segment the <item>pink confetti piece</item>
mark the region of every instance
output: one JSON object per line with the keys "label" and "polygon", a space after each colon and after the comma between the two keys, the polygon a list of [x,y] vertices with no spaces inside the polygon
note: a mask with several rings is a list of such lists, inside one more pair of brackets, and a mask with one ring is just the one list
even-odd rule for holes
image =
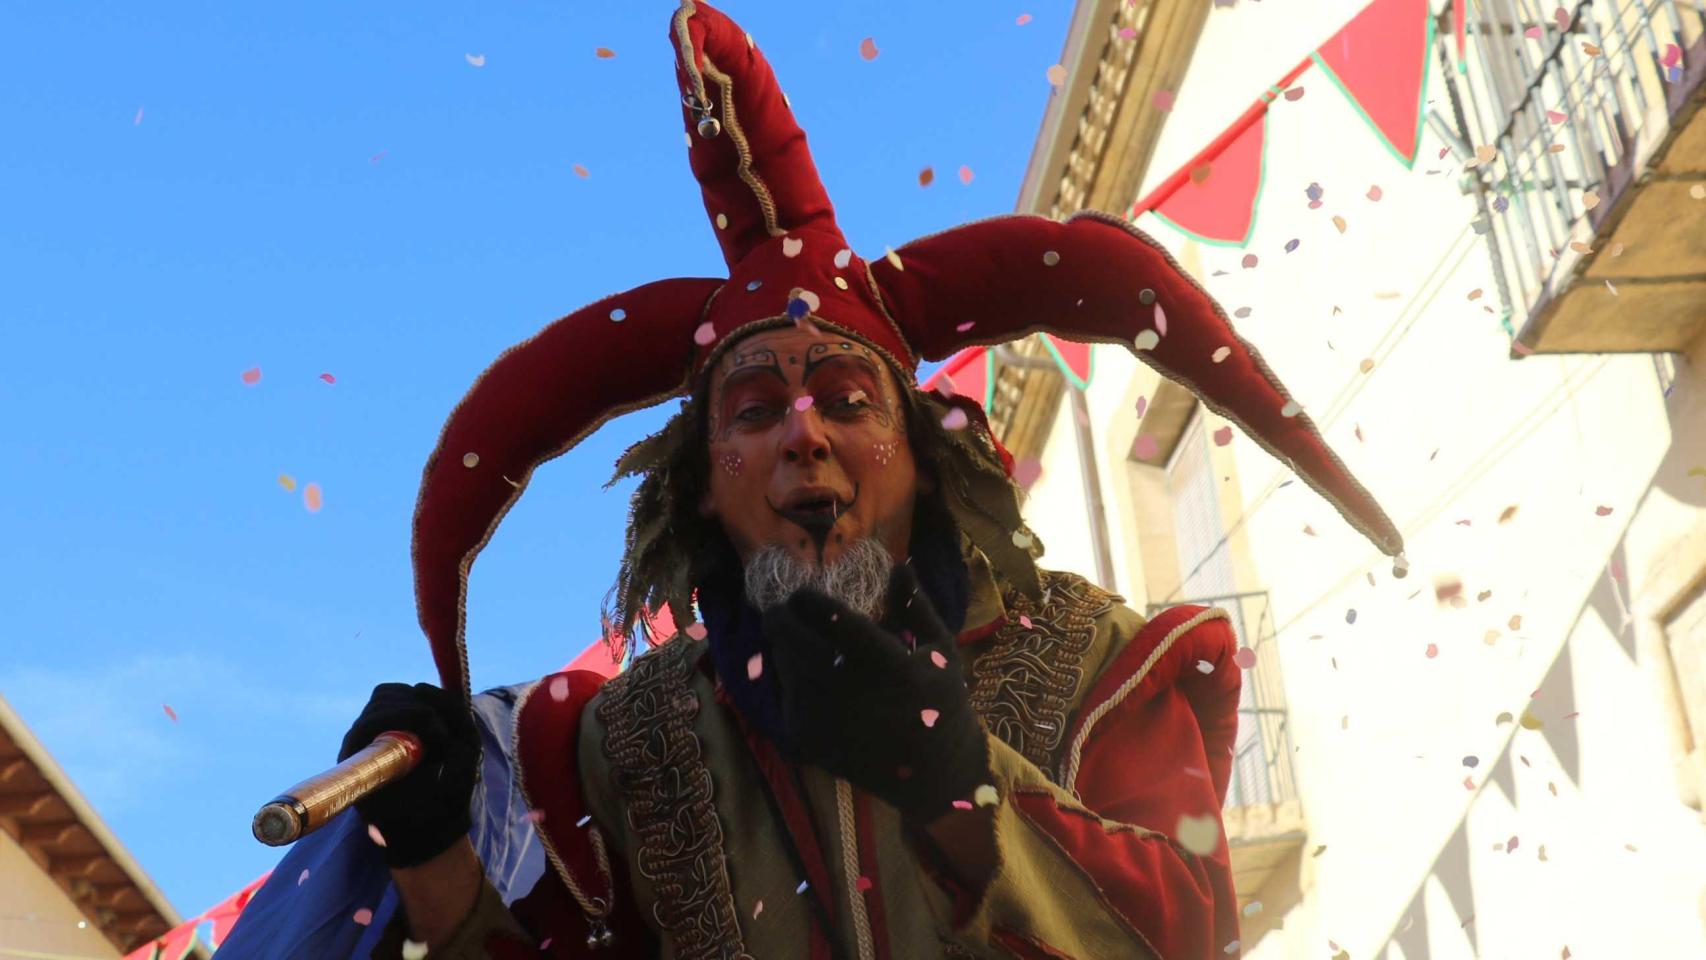
{"label": "pink confetti piece", "polygon": [[1167,332],[1167,319],[1163,307],[1158,301],[1155,305],[1154,316],[1154,325],[1156,333],[1164,336]]}
{"label": "pink confetti piece", "polygon": [[1120,38],[1128,40],[1133,39],[1137,36],[1137,32],[1135,28],[1127,26],[1122,28],[1117,32]]}
{"label": "pink confetti piece", "polygon": [[1046,78],[1051,85],[1057,87],[1063,86],[1067,78],[1067,71],[1065,67],[1059,64],[1055,64],[1048,67],[1045,73]]}
{"label": "pink confetti piece", "polygon": [[1176,100],[1176,92],[1160,88],[1152,96],[1152,103],[1156,110],[1166,113],[1172,109]]}
{"label": "pink confetti piece", "polygon": [[376,825],[368,824],[367,833],[371,841],[376,845],[382,848],[386,846],[386,841],[379,829]]}
{"label": "pink confetti piece", "polygon": [[1043,472],[1043,467],[1040,459],[1028,457],[1020,460],[1015,464],[1013,478],[1015,483],[1019,485],[1022,490],[1029,490],[1040,478]]}
{"label": "pink confetti piece", "polygon": [[1680,46],[1674,43],[1667,43],[1665,46],[1665,52],[1662,61],[1662,65],[1666,67],[1674,67],[1679,65],[1682,52]]}
{"label": "pink confetti piece", "polygon": [[793,403],[793,408],[798,412],[804,412],[812,407],[814,401],[813,397],[806,395],[795,399]]}
{"label": "pink confetti piece", "polygon": [[261,368],[257,366],[244,371],[241,375],[242,382],[246,385],[252,386],[258,384],[262,378]]}
{"label": "pink confetti piece", "polygon": [[1546,114],[1548,121],[1555,125],[1562,123],[1569,118],[1567,113],[1547,109]]}
{"label": "pink confetti piece", "polygon": [[1016,18],[1016,25],[1021,26],[1029,23],[1033,18],[1030,13],[1023,13]]}
{"label": "pink confetti piece", "polygon": [[553,941],[553,938],[547,937],[541,943],[539,949],[542,952],[547,951]]}
{"label": "pink confetti piece", "polygon": [[861,875],[857,878],[856,887],[861,892],[872,889],[873,884],[869,877]]}
{"label": "pink confetti piece", "polygon": [[361,908],[356,911],[352,918],[355,923],[363,926],[367,926],[372,922],[373,916],[372,910],[368,908]]}
{"label": "pink confetti piece", "polygon": [[1233,658],[1236,665],[1241,669],[1247,670],[1252,669],[1256,666],[1257,658],[1253,649],[1246,647],[1240,647],[1235,653]]}
{"label": "pink confetti piece", "polygon": [[1133,446],[1133,454],[1137,459],[1145,461],[1153,460],[1159,454],[1159,446],[1157,438],[1153,435],[1147,434],[1141,434],[1135,440]]}
{"label": "pink confetti piece", "polygon": [[319,375],[318,379],[328,384],[336,384],[336,377],[330,373],[323,373]]}
{"label": "pink confetti piece", "polygon": [[862,59],[868,62],[877,58],[879,54],[879,50],[872,37],[866,37],[860,42],[859,49],[859,53]]}
{"label": "pink confetti piece", "polygon": [[323,505],[323,498],[321,488],[317,482],[311,482],[304,487],[303,494],[304,506],[311,513],[318,513]]}
{"label": "pink confetti piece", "polygon": [[1553,16],[1560,30],[1569,30],[1573,19],[1570,13],[1563,7],[1559,7],[1555,9]]}
{"label": "pink confetti piece", "polygon": [[142,120],[144,109],[143,107],[139,107],[135,115],[133,122],[133,126],[139,126]]}
{"label": "pink confetti piece", "polygon": [[1608,516],[1612,514],[1614,508],[1602,505],[1597,507],[1595,511],[1596,515],[1602,517]]}
{"label": "pink confetti piece", "polygon": [[962,184],[967,185],[971,184],[975,177],[973,170],[967,165],[963,165],[959,168],[958,175],[959,179]]}
{"label": "pink confetti piece", "polygon": [[945,656],[939,651],[933,650],[930,654],[930,658],[933,664],[939,668],[946,668],[948,662]]}
{"label": "pink confetti piece", "polygon": [[957,325],[955,329],[959,332],[967,332],[975,326],[976,321],[967,321]]}
{"label": "pink confetti piece", "polygon": [[1433,659],[1437,657],[1439,653],[1439,649],[1437,644],[1431,643],[1426,646],[1425,655],[1428,659]]}
{"label": "pink confetti piece", "polygon": [[709,322],[704,322],[696,330],[694,336],[694,342],[700,346],[708,346],[716,340],[717,335],[714,326]]}
{"label": "pink confetti piece", "polygon": [[310,869],[304,868],[299,875],[297,882],[298,886],[302,885],[310,876]]}
{"label": "pink confetti piece", "polygon": [[1019,622],[1021,626],[1027,629],[1031,629],[1033,625],[1029,617],[1025,615],[1021,615],[1019,618]]}
{"label": "pink confetti piece", "polygon": [[696,622],[688,625],[684,631],[690,638],[697,641],[706,639],[707,633],[707,629],[703,623]]}
{"label": "pink confetti piece", "polygon": [[756,902],[752,915],[752,917],[755,921],[764,910],[764,904],[762,900]]}
{"label": "pink confetti piece", "polygon": [[1232,430],[1230,426],[1225,426],[1215,430],[1212,436],[1215,445],[1223,447],[1229,445],[1233,438]]}
{"label": "pink confetti piece", "polygon": [[1530,39],[1541,39],[1543,35],[1543,28],[1537,25],[1526,28],[1524,32],[1524,36]]}
{"label": "pink confetti piece", "polygon": [[165,704],[161,704],[165,713],[170,719],[174,723],[178,722],[178,717],[172,706]]}
{"label": "pink confetti piece", "polygon": [[1147,396],[1140,396],[1137,401],[1135,407],[1137,418],[1141,419],[1147,411],[1148,403]]}
{"label": "pink confetti piece", "polygon": [[941,423],[944,428],[950,430],[960,430],[965,428],[969,422],[967,413],[962,409],[955,407],[948,412],[942,419]]}
{"label": "pink confetti piece", "polygon": [[756,681],[763,674],[763,658],[761,653],[752,655],[747,661],[746,672],[749,680]]}
{"label": "pink confetti piece", "polygon": [[930,708],[925,708],[920,711],[920,716],[923,723],[926,727],[933,727],[939,718],[940,714],[938,710]]}
{"label": "pink confetti piece", "polygon": [[564,676],[560,675],[552,678],[548,685],[547,692],[554,702],[564,702],[568,699],[570,692],[569,679]]}
{"label": "pink confetti piece", "polygon": [[1285,100],[1294,102],[1302,98],[1305,92],[1304,87],[1300,86],[1296,86],[1284,91]]}
{"label": "pink confetti piece", "polygon": [[971,810],[975,808],[970,801],[964,800],[953,800],[952,805],[955,809],[966,810]]}
{"label": "pink confetti piece", "polygon": [[533,824],[537,824],[543,821],[546,815],[544,810],[540,809],[530,809],[524,816],[524,820]]}

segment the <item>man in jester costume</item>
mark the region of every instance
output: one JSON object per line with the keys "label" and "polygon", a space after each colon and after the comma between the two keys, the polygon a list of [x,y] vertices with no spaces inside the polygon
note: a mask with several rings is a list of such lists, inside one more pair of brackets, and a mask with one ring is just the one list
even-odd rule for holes
{"label": "man in jester costume", "polygon": [[[1041,546],[1024,524],[1011,464],[975,402],[918,388],[917,364],[1044,330],[1069,339],[1123,345],[1264,444],[1388,555],[1399,556],[1401,536],[1213,300],[1156,243],[1115,216],[999,217],[929,236],[869,262],[848,249],[797,124],[760,49],[730,18],[700,1],[684,0],[670,22],[690,160],[730,276],[658,280],[575,311],[499,357],[453,412],[425,469],[413,530],[417,601],[443,686],[382,684],[344,742],[345,757],[390,728],[414,731],[427,745],[422,766],[292,849],[223,949],[237,956],[819,958],[1209,958],[1237,954],[1238,915],[1221,819],[1237,724],[1236,640],[1223,610],[1181,605],[1147,620],[1079,575],[1038,568]],[[604,613],[615,636],[641,635],[649,648],[614,678],[576,670],[470,697],[463,611],[470,565],[535,472],[616,414],[681,397],[674,419],[620,458],[616,476],[638,475],[623,561]],[[680,632],[655,636],[647,613],[668,606]]]}

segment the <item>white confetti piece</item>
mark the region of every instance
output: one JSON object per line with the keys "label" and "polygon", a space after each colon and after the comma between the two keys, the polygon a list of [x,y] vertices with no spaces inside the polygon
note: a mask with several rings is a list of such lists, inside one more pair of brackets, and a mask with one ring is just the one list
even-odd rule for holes
{"label": "white confetti piece", "polygon": [[754,909],[752,913],[752,917],[755,921],[764,910],[764,904],[762,900],[758,900],[755,905]]}
{"label": "white confetti piece", "polygon": [[1155,330],[1142,330],[1134,339],[1133,343],[1135,350],[1141,351],[1150,350],[1157,346],[1160,341],[1160,336]]}
{"label": "white confetti piece", "polygon": [[578,829],[584,827],[591,821],[590,815],[584,815],[575,824]]}
{"label": "white confetti piece", "polygon": [[1223,362],[1231,354],[1231,348],[1227,346],[1222,346],[1215,350],[1211,357],[1212,362],[1218,364]]}
{"label": "white confetti piece", "polygon": [[297,882],[298,886],[302,885],[310,876],[310,869],[304,868],[299,875]]}
{"label": "white confetti piece", "polygon": [[797,257],[803,248],[803,240],[792,237],[783,237],[782,250],[784,257],[791,258]]}
{"label": "white confetti piece", "polygon": [[1211,814],[1203,817],[1195,817],[1188,815],[1182,815],[1178,822],[1175,839],[1188,851],[1199,856],[1213,855],[1218,846],[1220,834],[1218,817]]}
{"label": "white confetti piece", "polygon": [[1027,534],[1022,531],[1015,531],[1011,538],[1014,545],[1022,549],[1028,549],[1032,543],[1032,538]]}
{"label": "white confetti piece", "polygon": [[567,678],[561,675],[552,678],[548,686],[548,693],[555,702],[563,702],[567,700],[569,695],[569,682]]}
{"label": "white confetti piece", "polygon": [[1048,67],[1045,74],[1049,83],[1057,88],[1063,86],[1067,78],[1067,71],[1065,67],[1059,64],[1055,64]]}
{"label": "white confetti piece", "polygon": [[796,894],[803,894],[808,886],[808,882],[802,879],[796,888]]}
{"label": "white confetti piece", "polygon": [[1290,418],[1296,417],[1302,410],[1301,406],[1294,400],[1288,400],[1281,409],[1281,414],[1283,417]]}
{"label": "white confetti piece", "polygon": [[847,248],[843,248],[834,255],[833,262],[837,269],[845,269],[851,261],[852,253],[851,249]]}
{"label": "white confetti piece", "polygon": [[401,954],[403,960],[423,960],[429,953],[428,943],[405,939],[402,945]]}
{"label": "white confetti piece", "polygon": [[980,807],[997,805],[1000,799],[998,789],[993,785],[985,784],[980,786],[974,791],[973,798],[974,803]]}
{"label": "white confetti piece", "polygon": [[1200,659],[1195,663],[1196,668],[1200,673],[1209,674],[1213,672],[1214,668],[1214,664],[1209,661]]}
{"label": "white confetti piece", "polygon": [[942,419],[941,423],[944,428],[950,430],[960,430],[965,428],[969,422],[968,414],[962,409],[955,407],[948,412]]}
{"label": "white confetti piece", "polygon": [[486,57],[482,54],[478,55],[472,54],[465,54],[465,59],[467,63],[474,67],[479,68],[483,67],[486,62]]}
{"label": "white confetti piece", "polygon": [[386,846],[386,842],[377,825],[369,824],[367,830],[368,835],[373,843],[382,848]]}

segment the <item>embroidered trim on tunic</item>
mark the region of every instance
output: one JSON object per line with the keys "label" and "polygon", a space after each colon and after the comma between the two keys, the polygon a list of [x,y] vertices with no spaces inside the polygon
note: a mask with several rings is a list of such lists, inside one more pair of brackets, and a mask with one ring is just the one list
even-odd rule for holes
{"label": "embroidered trim on tunic", "polygon": [[605,727],[604,752],[625,805],[628,822],[639,844],[635,856],[638,872],[651,884],[657,898],[653,915],[674,946],[674,955],[687,960],[750,960],[741,935],[725,859],[723,833],[712,799],[713,785],[693,723],[701,703],[688,683],[704,645],[678,638],[634,659],[631,668],[606,682],[596,713]]}
{"label": "embroidered trim on tunic", "polygon": [[973,663],[970,703],[987,728],[1058,783],[1055,756],[1067,731],[1067,713],[1074,705],[1083,673],[1083,660],[1096,638],[1095,620],[1121,599],[1073,573],[1040,570],[1044,587],[1040,604],[1014,590],[1006,598],[1007,622],[997,633],[992,646]]}

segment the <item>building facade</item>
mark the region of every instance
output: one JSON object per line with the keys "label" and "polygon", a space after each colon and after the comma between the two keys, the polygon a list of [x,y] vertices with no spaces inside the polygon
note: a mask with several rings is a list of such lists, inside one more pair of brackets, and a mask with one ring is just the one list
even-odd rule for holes
{"label": "building facade", "polygon": [[1226,607],[1252,653],[1227,822],[1244,912],[1241,948],[1248,957],[1706,957],[1706,231],[1705,6],[1698,0],[1540,3],[1512,0],[1420,2],[1427,69],[1413,159],[1398,157],[1321,61],[1290,73],[1370,4],[1364,0],[1304,4],[1080,0],[1062,61],[1068,73],[1045,118],[1020,201],[1020,210],[1062,217],[1087,207],[1124,214],[1185,170],[1185,191],[1215,183],[1207,149],[1259,100],[1267,103],[1254,222],[1243,243],[1207,242],[1144,212],[1135,219],[1214,294],[1406,536],[1411,573],[1404,579],[1327,504],[1243,434],[1117,346],[1096,345],[1087,389],[1061,375],[1041,338],[995,353],[988,405],[1003,442],[1041,466],[1025,512],[1047,547],[1046,564],[1092,574],[1140,610],[1187,602]]}

